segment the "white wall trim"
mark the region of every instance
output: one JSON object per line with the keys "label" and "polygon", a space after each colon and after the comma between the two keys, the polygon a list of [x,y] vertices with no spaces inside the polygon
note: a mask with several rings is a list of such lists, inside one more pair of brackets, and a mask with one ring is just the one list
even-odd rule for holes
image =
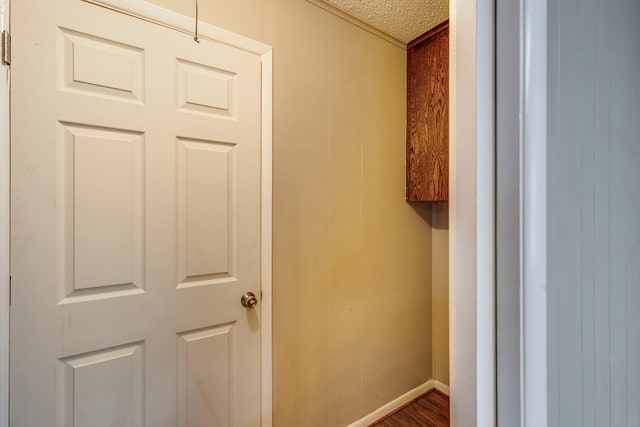
{"label": "white wall trim", "polygon": [[522,154],[521,124],[522,106],[521,62],[521,19],[522,13],[521,0],[497,0],[497,59],[497,142],[497,214],[497,299],[497,385],[497,421],[500,426],[520,426],[522,416],[521,401],[521,290],[522,242],[521,238]]}
{"label": "white wall trim", "polygon": [[522,74],[520,79],[522,86],[521,91],[523,95],[521,139],[523,156],[521,178],[523,193],[520,210],[521,214],[521,252],[522,256],[521,271],[522,278],[521,324],[521,363],[522,369],[521,386],[522,426],[547,426],[547,218],[547,160],[546,156],[547,132],[547,0],[523,0],[521,52]]}
{"label": "white wall trim", "polygon": [[[9,330],[10,308],[9,304],[10,290],[10,231],[10,71],[9,66],[0,63],[0,427],[8,427],[9,399]],[[10,0],[0,0],[0,30],[9,30]]]}
{"label": "white wall trim", "polygon": [[450,397],[450,387],[447,385],[437,380],[432,380],[434,389],[440,391],[440,392],[445,394]]}
{"label": "white wall trim", "polygon": [[430,380],[411,390],[360,419],[350,424],[348,427],[367,427],[379,420],[395,411],[413,400],[430,391],[431,390],[437,390],[449,396],[449,387],[437,380]]}
{"label": "white wall trim", "polygon": [[450,356],[451,426],[495,427],[496,390],[495,359],[495,128],[495,15],[494,0],[453,0],[450,4],[450,245]]}
{"label": "white wall trim", "polygon": [[476,394],[477,406],[477,426],[496,427],[496,383],[497,379],[496,366],[496,273],[495,269],[496,261],[495,202],[496,198],[495,171],[495,151],[496,147],[495,122],[495,0],[477,0],[476,61],[476,115],[477,125],[476,143],[477,185],[476,189],[477,205],[476,219],[477,227],[476,255],[477,263],[477,351]]}
{"label": "white wall trim", "polygon": [[[519,298],[504,299],[500,308],[501,320],[499,342],[505,364],[499,370],[501,374],[500,423],[530,427],[547,426],[547,348],[546,241],[547,237],[546,216],[547,197],[546,191],[547,87],[547,0],[520,0],[516,6],[504,0],[502,12],[498,17],[503,33],[499,35],[502,40],[518,40],[518,46],[500,50],[502,69],[505,74],[498,83],[503,93],[509,93],[509,98],[503,95],[501,130],[505,139],[501,142],[503,159],[499,166],[501,179],[509,181],[502,195],[503,217],[501,224],[503,251],[513,250],[519,254],[518,260],[507,268],[517,269],[517,279],[512,278],[510,269],[501,287]],[[514,214],[518,227],[514,229],[506,222],[512,220]],[[516,95],[510,81],[514,77],[517,81]],[[518,285],[517,293],[504,287]],[[513,165],[514,152],[519,158],[518,165]],[[510,146],[515,140],[519,141],[517,147]],[[510,357],[517,357],[515,363],[511,363]],[[518,198],[512,201],[513,194],[518,194]]]}
{"label": "white wall trim", "polygon": [[272,104],[273,96],[273,52],[270,50],[262,55],[262,187],[261,196],[262,220],[261,253],[262,257],[261,266],[262,295],[261,308],[261,387],[262,427],[271,427],[273,423],[272,353],[272,199],[272,168],[273,108]]}

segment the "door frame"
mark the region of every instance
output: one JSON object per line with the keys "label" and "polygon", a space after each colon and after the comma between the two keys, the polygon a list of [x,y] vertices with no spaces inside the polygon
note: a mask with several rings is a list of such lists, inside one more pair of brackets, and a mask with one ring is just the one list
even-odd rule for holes
{"label": "door frame", "polygon": [[[261,309],[261,409],[262,427],[272,427],[273,420],[272,371],[272,148],[273,50],[271,46],[213,26],[198,22],[198,38],[213,40],[261,56],[261,231],[261,290],[262,294]],[[2,64],[0,68],[0,285],[0,414],[6,414],[0,418],[0,427],[8,427],[9,375],[10,251],[10,155],[10,100],[9,67]],[[187,34],[193,34],[194,23],[193,19],[140,0],[82,0],[92,4],[156,23]],[[10,0],[0,0],[0,30],[9,30]]]}
{"label": "door frame", "polygon": [[[547,362],[546,229],[547,29],[547,0],[518,0],[517,4],[504,0],[452,0],[450,8],[451,45],[450,50],[450,173],[450,312],[451,420],[453,426],[474,425],[484,427],[499,425],[547,426]],[[505,260],[504,253],[517,254],[512,263]]]}
{"label": "door frame", "polygon": [[[8,427],[9,397],[9,335],[10,291],[10,95],[10,66],[0,62],[0,415],[0,427]],[[9,31],[10,0],[0,0],[0,31]]]}
{"label": "door frame", "polygon": [[521,1],[497,0],[496,9],[497,79],[498,83],[496,88],[497,128],[496,142],[497,192],[496,198],[497,292],[496,298],[497,312],[497,365],[501,367],[497,372],[497,419],[499,425],[517,426],[521,424],[521,375],[520,364],[522,353],[520,345],[521,325],[520,311],[521,291],[521,227],[520,205],[523,193],[521,185],[521,170],[522,148],[520,119],[522,95],[520,56],[522,50],[520,32]]}
{"label": "door frame", "polygon": [[450,151],[449,250],[450,358],[451,426],[466,426],[491,427],[496,426],[496,409],[495,294],[496,290],[495,187],[495,0],[452,0],[450,4]]}
{"label": "door frame", "polygon": [[498,361],[500,365],[498,380],[498,422],[502,425],[547,426],[547,161],[547,0],[520,0],[514,3],[506,0],[498,0],[497,24],[501,40],[514,40],[518,42],[510,46],[503,43],[497,54],[498,70],[502,76],[498,81],[499,102],[497,106],[498,118],[498,150],[497,172],[499,177],[498,216],[506,220],[497,223],[498,249],[502,252],[519,254],[510,265],[499,266],[498,285]]}

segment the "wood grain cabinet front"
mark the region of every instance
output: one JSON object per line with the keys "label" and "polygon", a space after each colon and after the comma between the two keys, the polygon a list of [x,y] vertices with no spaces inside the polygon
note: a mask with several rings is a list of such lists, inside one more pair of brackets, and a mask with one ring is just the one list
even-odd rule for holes
{"label": "wood grain cabinet front", "polygon": [[449,21],[445,22],[409,43],[407,49],[407,134],[406,157],[406,198],[408,202],[448,201],[449,152],[448,148],[449,132]]}

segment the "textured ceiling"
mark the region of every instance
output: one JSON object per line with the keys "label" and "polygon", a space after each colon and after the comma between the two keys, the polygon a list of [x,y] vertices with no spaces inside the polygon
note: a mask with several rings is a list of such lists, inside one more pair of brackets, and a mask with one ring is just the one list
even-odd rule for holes
{"label": "textured ceiling", "polygon": [[447,19],[449,14],[449,0],[324,0],[347,13],[405,43],[409,42]]}

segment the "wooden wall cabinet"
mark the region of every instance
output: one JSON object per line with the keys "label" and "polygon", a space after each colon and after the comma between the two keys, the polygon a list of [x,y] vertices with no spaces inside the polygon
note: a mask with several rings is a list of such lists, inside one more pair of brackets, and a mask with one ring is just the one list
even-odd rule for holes
{"label": "wooden wall cabinet", "polygon": [[408,202],[441,201],[448,201],[449,152],[448,148],[449,132],[449,23],[447,21],[409,43],[407,49],[407,134],[406,157],[406,197]]}

